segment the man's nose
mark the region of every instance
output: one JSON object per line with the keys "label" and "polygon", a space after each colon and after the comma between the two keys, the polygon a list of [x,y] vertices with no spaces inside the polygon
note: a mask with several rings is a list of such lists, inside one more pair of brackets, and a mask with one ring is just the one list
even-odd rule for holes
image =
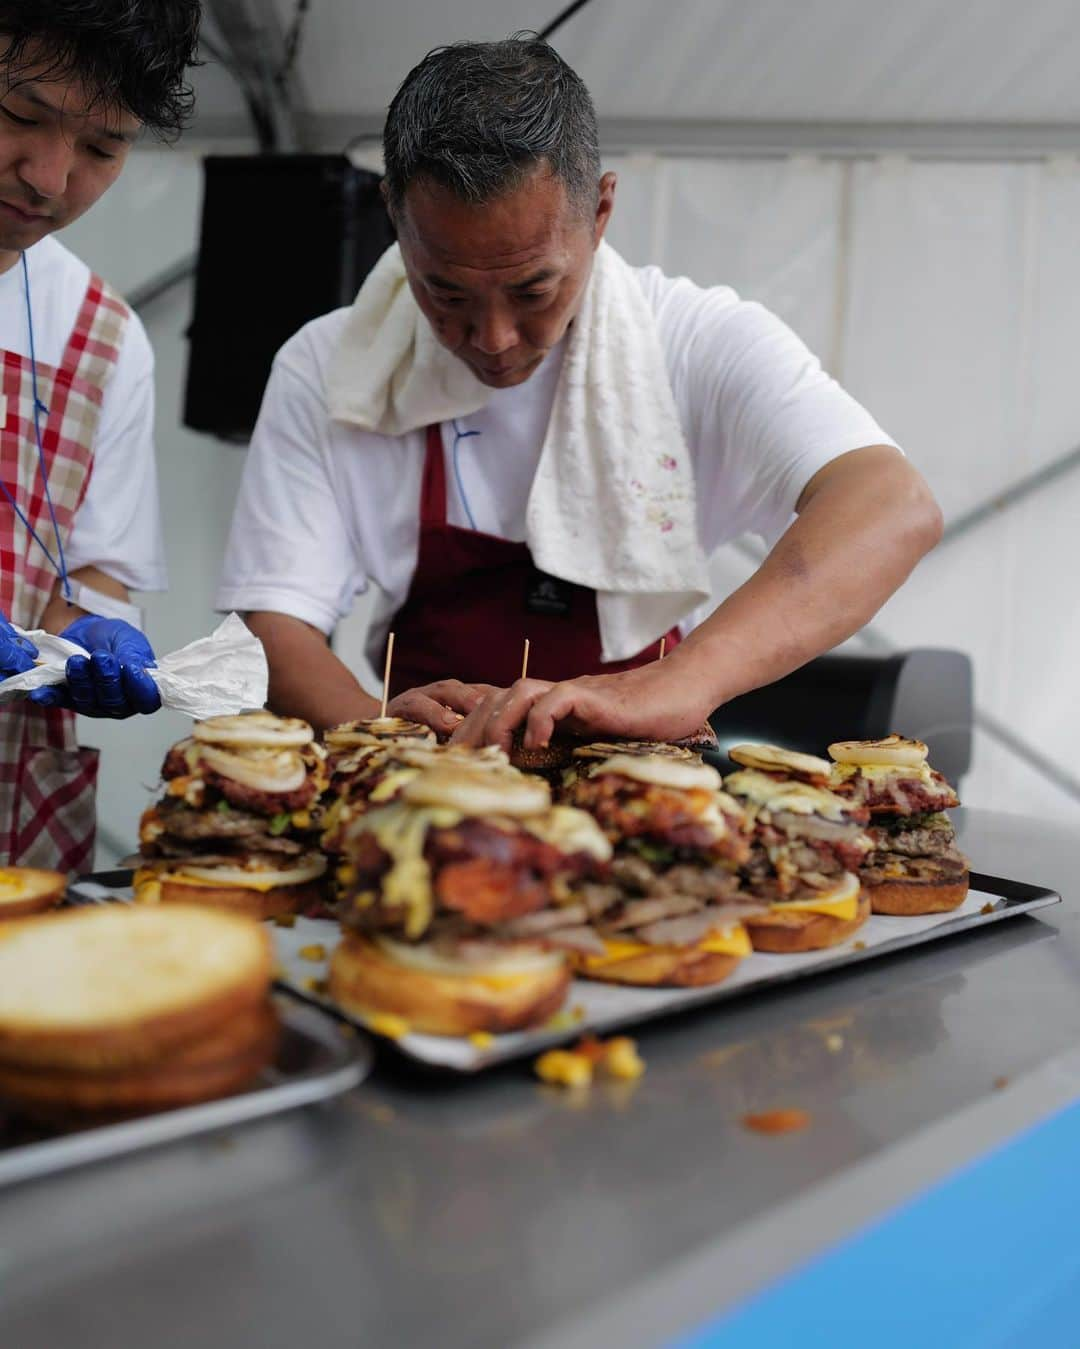
{"label": "man's nose", "polygon": [[42,137],[24,156],[17,165],[17,173],[22,183],[31,190],[35,197],[42,200],[48,200],[63,197],[74,164],[75,150],[62,135]]}
{"label": "man's nose", "polygon": [[473,328],[473,344],[476,349],[489,356],[496,356],[514,347],[517,342],[516,326],[511,314],[497,307],[491,307],[475,320]]}

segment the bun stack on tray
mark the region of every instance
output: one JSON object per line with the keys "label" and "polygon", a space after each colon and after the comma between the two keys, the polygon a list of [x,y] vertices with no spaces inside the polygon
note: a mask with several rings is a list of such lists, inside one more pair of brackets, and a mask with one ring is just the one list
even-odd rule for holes
{"label": "bun stack on tray", "polygon": [[588,977],[603,981],[650,986],[702,986],[725,979],[752,949],[743,922],[763,906],[741,891],[738,866],[749,857],[748,823],[742,807],[722,790],[720,775],[685,748],[629,743],[580,746],[565,777],[564,800],[591,813],[612,845],[613,857],[607,878],[584,885],[581,894],[598,946],[575,954],[575,969]]}
{"label": "bun stack on tray", "polygon": [[954,789],[927,763],[927,745],[893,734],[881,740],[837,742],[828,747],[834,763],[830,774],[834,791],[869,811],[872,848],[860,865],[859,876],[874,913],[896,915],[917,915],[951,910],[961,905],[969,890],[969,862],[956,846],[954,828],[945,811],[960,805]]}
{"label": "bun stack on tray", "polygon": [[238,1092],[251,1084],[275,1056],[279,1025],[269,998],[272,952],[265,932],[247,917],[178,905],[158,908],[119,906],[79,909],[10,925],[0,942],[0,1100],[29,1116],[54,1124],[79,1125],[197,1103]]}
{"label": "bun stack on tray", "polygon": [[741,873],[748,892],[769,904],[765,913],[746,920],[754,950],[783,953],[821,949],[838,944],[859,929],[870,914],[869,901],[861,894],[857,871],[873,844],[864,830],[869,817],[867,809],[856,801],[842,798],[828,789],[832,765],[826,760],[768,745],[740,745],[729,749],[729,756],[743,766],[724,780],[725,789],[743,805],[753,829],[752,846]]}
{"label": "bun stack on tray", "polygon": [[372,803],[344,825],[340,845],[346,862],[338,871],[340,917],[348,933],[330,958],[330,992],[341,1007],[365,1017],[387,1013],[404,1019],[414,1029],[442,1035],[511,1030],[541,1023],[562,1005],[571,979],[565,949],[590,940],[583,907],[574,905],[574,888],[610,859],[611,847],[590,815],[552,803],[547,783],[495,762],[467,762],[459,753],[411,771],[387,803]]}
{"label": "bun stack on tray", "polygon": [[133,881],[138,901],[200,903],[235,909],[261,919],[300,912],[320,905],[326,860],[318,849],[313,810],[326,784],[325,753],[306,722],[260,713],[212,718],[195,724],[192,737],[172,747],[163,763],[164,797],[144,814],[140,823],[140,864]]}

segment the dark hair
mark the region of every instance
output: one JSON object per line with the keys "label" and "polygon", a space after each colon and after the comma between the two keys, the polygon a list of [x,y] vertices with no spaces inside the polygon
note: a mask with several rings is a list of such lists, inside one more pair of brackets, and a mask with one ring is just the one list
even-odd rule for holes
{"label": "dark hair", "polygon": [[390,104],[384,130],[385,179],[391,208],[399,208],[410,183],[425,177],[452,191],[459,199],[473,204],[488,201],[516,187],[537,164],[545,161],[565,185],[568,196],[584,213],[593,209],[597,198],[600,162],[595,108],[582,80],[543,39],[527,31],[495,43],[460,42],[432,50],[407,76]]}
{"label": "dark hair", "polygon": [[8,40],[7,50],[0,59],[6,85],[27,77],[32,68],[42,64],[49,79],[77,78],[85,84],[95,105],[120,106],[163,137],[178,135],[191,112],[195,95],[184,77],[187,66],[194,65],[202,0],[0,0],[0,36]]}

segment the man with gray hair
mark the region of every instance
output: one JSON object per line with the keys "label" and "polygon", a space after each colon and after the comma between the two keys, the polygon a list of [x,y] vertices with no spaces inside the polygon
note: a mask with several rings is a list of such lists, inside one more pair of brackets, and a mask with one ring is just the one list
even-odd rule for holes
{"label": "man with gray hair", "polygon": [[[723,287],[708,289],[627,263],[602,240],[616,200],[616,174],[601,172],[595,111],[583,82],[542,39],[523,33],[499,43],[460,43],[433,51],[408,75],[391,104],[385,125],[385,197],[399,236],[350,307],[309,323],[279,352],[267,389],[234,519],[218,604],[244,610],[270,656],[272,705],[321,726],[375,714],[377,702],[331,652],[327,637],[368,584],[380,591],[367,651],[378,669],[389,630],[396,632],[392,711],[469,743],[503,743],[521,726],[528,746],[546,744],[558,724],[577,733],[671,740],[691,733],[722,702],[779,677],[846,638],[875,613],[940,537],[941,515],[925,483],[868,413],[843,391],[781,320]],[[691,630],[691,616],[709,596],[707,557],[723,543],[752,531],[773,545],[759,571]],[[531,677],[519,678],[524,638],[531,639]]]}

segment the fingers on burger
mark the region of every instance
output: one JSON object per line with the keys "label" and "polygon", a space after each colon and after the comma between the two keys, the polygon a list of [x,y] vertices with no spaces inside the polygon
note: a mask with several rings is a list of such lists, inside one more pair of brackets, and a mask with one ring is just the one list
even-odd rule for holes
{"label": "fingers on burger", "polygon": [[822,949],[840,943],[860,928],[870,914],[869,901],[861,894],[857,870],[872,845],[864,829],[866,811],[826,789],[752,768],[744,768],[725,778],[725,789],[744,806],[753,826],[753,847],[743,867],[744,882],[752,894],[770,905],[764,913],[746,920],[754,950],[783,953]]}
{"label": "fingers on burger", "polygon": [[447,758],[430,764],[405,783],[393,801],[373,806],[348,823],[343,842],[345,862],[339,869],[339,913],[347,933],[330,960],[330,992],[341,1007],[362,1017],[389,1013],[404,1019],[411,1029],[440,1035],[462,1035],[477,1031],[509,1031],[542,1023],[563,1003],[571,976],[564,948],[587,936],[584,907],[573,905],[574,886],[609,860],[611,847],[589,815],[552,804],[547,784],[506,767]]}
{"label": "fingers on burger", "polygon": [[916,915],[953,910],[962,903],[969,889],[969,862],[956,846],[954,826],[945,811],[959,804],[956,794],[940,773],[928,767],[926,744],[893,734],[881,740],[839,742],[828,747],[833,760],[834,791],[866,805],[872,819],[868,830],[874,848],[861,863],[859,876],[875,913],[894,915]]}
{"label": "fingers on burger", "polygon": [[300,912],[321,903],[326,862],[311,840],[312,810],[325,782],[322,754],[307,723],[258,713],[212,718],[196,724],[192,737],[172,747],[161,770],[166,788],[161,800],[145,812],[140,823],[141,865],[134,875],[135,898],[143,903],[188,902],[239,910],[262,919]]}
{"label": "fingers on burger", "polygon": [[692,757],[630,753],[596,759],[588,746],[578,759],[579,769],[567,786],[567,800],[591,813],[614,846],[609,877],[583,885],[581,892],[597,946],[581,950],[572,957],[578,972],[596,980],[646,986],[698,986],[714,984],[729,976],[751,949],[743,919],[763,906],[741,892],[737,866],[750,855],[743,810],[722,791],[719,773]]}

